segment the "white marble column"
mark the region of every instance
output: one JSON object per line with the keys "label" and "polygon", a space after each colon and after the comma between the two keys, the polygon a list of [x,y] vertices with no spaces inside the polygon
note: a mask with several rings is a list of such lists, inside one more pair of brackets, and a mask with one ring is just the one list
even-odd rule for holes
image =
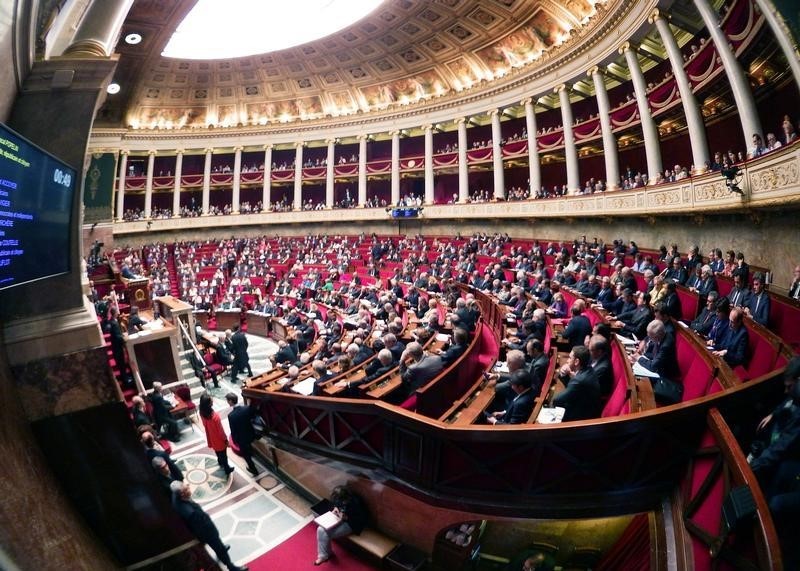
{"label": "white marble column", "polygon": [[64,55],[110,58],[113,54],[124,22],[130,8],[135,0],[97,0],[89,2],[71,43],[65,51]]}
{"label": "white marble column", "polygon": [[615,190],[619,188],[620,176],[618,153],[618,144],[612,130],[610,115],[610,105],[603,74],[598,67],[594,66],[587,72],[594,82],[596,101],[597,101],[602,134],[606,177],[606,190]]}
{"label": "white marble column", "polygon": [[694,0],[695,5],[709,33],[721,60],[733,95],[741,122],[747,147],[751,148],[753,135],[757,134],[765,139],[755,102],[747,77],[738,61],[726,35],[719,26],[720,20],[719,15],[708,0]]}
{"label": "white marble column", "polygon": [[268,144],[264,146],[264,176],[262,184],[262,212],[269,212],[271,208],[271,182],[272,160],[272,154],[273,144]]}
{"label": "white marble column", "polygon": [[335,157],[335,139],[328,139],[327,142],[326,184],[326,208],[330,209],[333,208],[334,202],[334,197],[335,179],[334,175]]}
{"label": "white marble column", "polygon": [[625,42],[619,49],[619,53],[624,55],[632,78],[640,119],[643,134],[647,164],[647,177],[649,182],[655,180],[657,174],[663,170],[659,139],[659,133],[649,108],[646,90],[646,83],[635,51],[629,42]]}
{"label": "white marble column", "polygon": [[151,219],[153,186],[154,166],[154,162],[156,151],[150,150],[148,153],[148,159],[146,177],[145,197],[144,206],[144,219]]}
{"label": "white marble column", "polygon": [[363,134],[358,136],[359,142],[359,153],[358,176],[358,206],[362,207],[366,204],[367,198],[367,135]]}
{"label": "white marble column", "polygon": [[211,172],[211,168],[213,149],[207,148],[205,151],[205,157],[203,178],[202,197],[202,215],[205,216],[209,215],[210,205],[210,192]]}
{"label": "white marble column", "polygon": [[391,205],[396,206],[400,199],[400,132],[396,130],[391,132]]}
{"label": "white marble column", "polygon": [[502,154],[502,134],[499,109],[491,110],[492,153],[493,165],[493,179],[494,189],[493,194],[495,198],[501,200],[505,199],[506,195]]}
{"label": "white marble column", "polygon": [[458,202],[463,203],[467,202],[469,198],[469,174],[467,158],[467,141],[466,118],[457,118],[458,128]]}
{"label": "white marble column", "polygon": [[176,218],[180,217],[180,196],[181,188],[182,166],[184,150],[178,148],[176,156],[175,173],[173,193],[172,217]]}
{"label": "white marble column", "polygon": [[294,144],[296,149],[295,160],[294,185],[294,210],[302,210],[302,183],[303,161],[303,152],[304,142],[298,142]]}
{"label": "white marble column", "polygon": [[129,151],[125,150],[121,150],[120,153],[119,172],[117,194],[116,216],[117,222],[122,222],[124,218],[124,204],[125,190],[127,171],[127,163]]}
{"label": "white marble column", "polygon": [[674,76],[679,90],[688,129],[695,173],[704,173],[710,163],[710,159],[705,127],[701,111],[692,89],[688,76],[684,67],[683,56],[667,21],[659,10],[655,9],[649,19],[650,22],[655,24],[665,46]]}
{"label": "white marble column", "polygon": [[234,148],[235,152],[233,174],[232,197],[232,206],[231,204],[232,214],[239,214],[240,210],[240,185],[241,171],[242,149],[241,145]]}
{"label": "white marble column", "polygon": [[424,204],[429,205],[434,204],[435,200],[434,168],[433,159],[434,152],[433,147],[433,129],[431,124],[424,126]]}
{"label": "white marble column", "polygon": [[541,189],[541,171],[537,141],[538,137],[537,132],[537,126],[533,102],[531,98],[527,98],[522,102],[524,106],[526,117],[526,126],[528,145],[529,175],[530,198],[535,197],[537,192]]}
{"label": "white marble column", "polygon": [[562,118],[563,131],[566,165],[567,189],[570,194],[576,194],[580,192],[581,188],[579,172],[577,148],[573,132],[573,115],[569,98],[569,90],[565,84],[560,84],[555,90],[559,96]]}
{"label": "white marble column", "polygon": [[755,0],[756,5],[759,7],[768,25],[771,29],[775,38],[789,63],[797,87],[800,89],[800,55],[790,32],[783,17],[778,11],[774,4],[771,0]]}

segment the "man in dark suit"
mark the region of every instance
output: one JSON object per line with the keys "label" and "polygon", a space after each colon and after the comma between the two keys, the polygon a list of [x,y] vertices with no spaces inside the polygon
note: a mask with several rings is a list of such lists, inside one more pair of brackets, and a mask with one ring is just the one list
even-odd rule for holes
{"label": "man in dark suit", "polygon": [[770,309],[770,297],[764,289],[762,276],[758,272],[754,277],[752,287],[752,292],[745,310],[745,314],[752,318],[753,320],[766,327],[768,325]]}
{"label": "man in dark suit", "polygon": [[324,396],[323,388],[324,384],[335,376],[335,374],[328,372],[327,363],[319,359],[317,359],[312,362],[312,368],[313,374],[316,378],[313,388],[312,394],[315,396]]}
{"label": "man in dark suit", "polygon": [[469,343],[469,335],[466,329],[460,327],[455,329],[454,329],[452,341],[447,349],[441,352],[440,354],[444,367],[447,367],[460,357],[465,351]]}
{"label": "man in dark suit", "polygon": [[744,312],[739,308],[735,308],[731,310],[729,317],[729,327],[719,344],[715,348],[714,354],[721,357],[732,367],[745,364],[747,360],[747,355],[749,339],[748,332],[743,323]]}
{"label": "man in dark suit", "polygon": [[702,336],[707,336],[714,322],[716,315],[716,305],[718,297],[718,293],[715,291],[711,291],[706,300],[706,304],[698,316],[689,325],[690,329],[696,332]]}
{"label": "man in dark suit", "polygon": [[639,356],[635,354],[631,358],[638,361],[640,365],[664,378],[675,381],[679,380],[680,374],[678,366],[675,342],[674,336],[667,335],[664,323],[658,319],[654,319],[647,327],[647,339],[644,352]]}
{"label": "man in dark suit", "polygon": [[602,279],[602,286],[596,297],[596,301],[604,307],[608,304],[608,305],[612,304],[615,299],[614,290],[612,286],[611,281],[609,276],[604,276]]}
{"label": "man in dark suit", "polygon": [[155,436],[150,431],[142,433],[141,440],[145,450],[145,454],[152,466],[152,460],[157,457],[162,458],[168,467],[171,480],[183,481],[184,477],[183,473],[167,452],[163,450],[156,449],[157,442]]}
{"label": "man in dark suit", "polygon": [[793,280],[789,287],[788,296],[793,299],[800,300],[800,266],[795,266],[793,273]]}
{"label": "man in dark suit", "polygon": [[592,326],[588,318],[582,314],[583,311],[581,305],[574,303],[571,309],[571,318],[566,328],[563,333],[563,337],[568,340],[570,349],[579,345],[583,345],[587,336],[591,334]]}
{"label": "man in dark suit", "polygon": [[278,341],[279,350],[273,355],[274,363],[279,365],[284,364],[289,364],[293,363],[297,360],[298,356],[293,347],[283,340]]}
{"label": "man in dark suit", "polygon": [[231,382],[236,382],[239,372],[247,371],[249,377],[253,377],[253,373],[249,363],[248,346],[248,342],[245,333],[241,331],[238,325],[233,326],[233,333],[231,337],[231,342],[233,357],[234,359],[231,372]]}
{"label": "man in dark suit", "polygon": [[542,340],[533,338],[526,344],[526,353],[528,361],[526,367],[531,377],[531,384],[534,394],[538,395],[541,390],[550,362],[550,358],[544,351],[544,346]]}
{"label": "man in dark suit", "polygon": [[256,409],[250,406],[238,405],[238,396],[231,392],[226,395],[226,400],[232,408],[228,416],[231,440],[239,447],[239,455],[246,461],[248,470],[254,477],[259,473],[253,461],[252,456],[252,443],[256,438],[256,434],[252,423],[257,414]]}
{"label": "man in dark suit", "polygon": [[524,370],[517,370],[511,377],[510,382],[510,386],[515,395],[506,410],[493,413],[487,417],[487,421],[491,424],[519,424],[527,422],[533,410],[535,396],[531,388],[531,382],[530,375]]}
{"label": "man in dark suit", "polygon": [[634,310],[619,314],[615,325],[622,328],[622,334],[634,335],[638,338],[644,338],[646,334],[646,329],[647,325],[652,319],[652,311],[649,304],[651,297],[649,293],[639,293],[637,299],[637,305]]}
{"label": "man in dark suit", "polygon": [[600,393],[603,400],[607,400],[610,396],[613,390],[614,380],[614,373],[610,357],[610,350],[608,340],[601,335],[594,334],[590,339],[589,349],[591,360],[591,366],[598,380],[600,388]]}
{"label": "man in dark suit", "polygon": [[681,261],[680,256],[675,256],[672,261],[671,267],[667,269],[664,277],[666,281],[683,285],[685,284],[688,278],[688,274]]}
{"label": "man in dark suit", "polygon": [[702,297],[707,296],[712,291],[718,291],[718,287],[714,275],[713,271],[710,266],[707,265],[702,267],[701,280],[694,290]]}
{"label": "man in dark suit", "polygon": [[177,422],[172,416],[170,411],[171,407],[165,400],[162,393],[162,384],[159,382],[153,382],[153,390],[150,396],[154,420],[156,427],[172,441],[177,443],[180,439],[180,429]]}
{"label": "man in dark suit", "polygon": [[169,486],[172,492],[172,504],[188,528],[200,542],[205,544],[212,548],[218,559],[227,567],[228,571],[248,571],[248,566],[241,567],[234,564],[228,552],[228,547],[222,541],[218,530],[212,520],[200,506],[191,499],[191,489],[187,483],[176,481]]}
{"label": "man in dark suit", "polygon": [[566,408],[563,421],[584,420],[598,417],[602,410],[602,403],[600,395],[600,386],[594,371],[590,365],[590,352],[583,344],[572,348],[569,357],[569,363],[560,371],[560,377],[566,384],[566,389],[559,393],[553,400],[553,406]]}
{"label": "man in dark suit", "polygon": [[750,299],[750,292],[746,286],[746,282],[742,281],[742,277],[738,275],[734,275],[733,278],[734,286],[727,296],[730,302],[731,307],[747,307]]}

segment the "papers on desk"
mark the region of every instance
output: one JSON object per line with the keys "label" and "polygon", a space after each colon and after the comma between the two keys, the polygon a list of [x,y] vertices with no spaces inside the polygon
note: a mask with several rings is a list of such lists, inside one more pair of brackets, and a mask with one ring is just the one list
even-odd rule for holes
{"label": "papers on desk", "polygon": [[297,383],[291,387],[292,391],[301,394],[305,396],[309,396],[313,393],[314,385],[316,378],[311,376]]}
{"label": "papers on desk", "polygon": [[633,346],[637,345],[637,342],[633,340],[615,333],[616,338],[625,346]]}
{"label": "papers on desk", "polygon": [[543,424],[550,424],[562,422],[566,409],[563,407],[543,407],[537,416],[536,423]]}
{"label": "papers on desk", "polygon": [[497,361],[499,362],[496,362],[494,367],[494,371],[501,373],[506,373],[510,372],[508,367],[507,362]]}
{"label": "papers on desk", "polygon": [[159,330],[164,328],[164,326],[163,322],[159,319],[148,322],[144,326],[145,330],[156,331],[154,330]]}
{"label": "papers on desk", "polygon": [[451,337],[447,334],[438,333],[435,337],[435,340],[439,342],[445,343],[449,341]]}
{"label": "papers on desk", "polygon": [[327,530],[329,530],[339,524],[341,520],[336,514],[331,511],[329,511],[314,519],[314,522],[321,527]]}
{"label": "papers on desk", "polygon": [[646,368],[637,361],[633,364],[632,369],[634,375],[638,377],[659,378],[660,375]]}

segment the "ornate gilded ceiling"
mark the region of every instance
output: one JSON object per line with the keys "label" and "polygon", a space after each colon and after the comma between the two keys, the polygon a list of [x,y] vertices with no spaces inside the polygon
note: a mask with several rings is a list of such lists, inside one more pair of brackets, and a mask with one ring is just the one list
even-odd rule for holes
{"label": "ornate gilded ceiling", "polygon": [[340,116],[408,105],[424,105],[428,100],[454,96],[465,90],[480,88],[518,68],[537,65],[537,61],[568,48],[594,29],[607,11],[607,4],[617,4],[619,0],[453,0],[388,0],[368,17],[331,36],[287,50],[243,58],[209,61],[167,59],[160,55],[171,34],[195,1],[136,0],[123,27],[122,38],[131,33],[141,34],[144,40],[135,46],[119,42],[120,61],[115,80],[122,88],[120,93],[109,97],[98,118],[98,126],[127,125],[142,128],[173,128],[214,125],[218,126],[253,125]]}

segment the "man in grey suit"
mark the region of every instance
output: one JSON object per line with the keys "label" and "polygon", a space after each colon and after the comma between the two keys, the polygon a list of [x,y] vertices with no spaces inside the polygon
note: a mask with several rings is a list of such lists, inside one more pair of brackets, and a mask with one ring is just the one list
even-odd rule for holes
{"label": "man in grey suit", "polygon": [[421,344],[417,342],[411,342],[407,346],[401,357],[399,368],[403,386],[407,396],[411,395],[414,391],[422,386],[437,375],[444,367],[442,360],[440,356],[424,352]]}

